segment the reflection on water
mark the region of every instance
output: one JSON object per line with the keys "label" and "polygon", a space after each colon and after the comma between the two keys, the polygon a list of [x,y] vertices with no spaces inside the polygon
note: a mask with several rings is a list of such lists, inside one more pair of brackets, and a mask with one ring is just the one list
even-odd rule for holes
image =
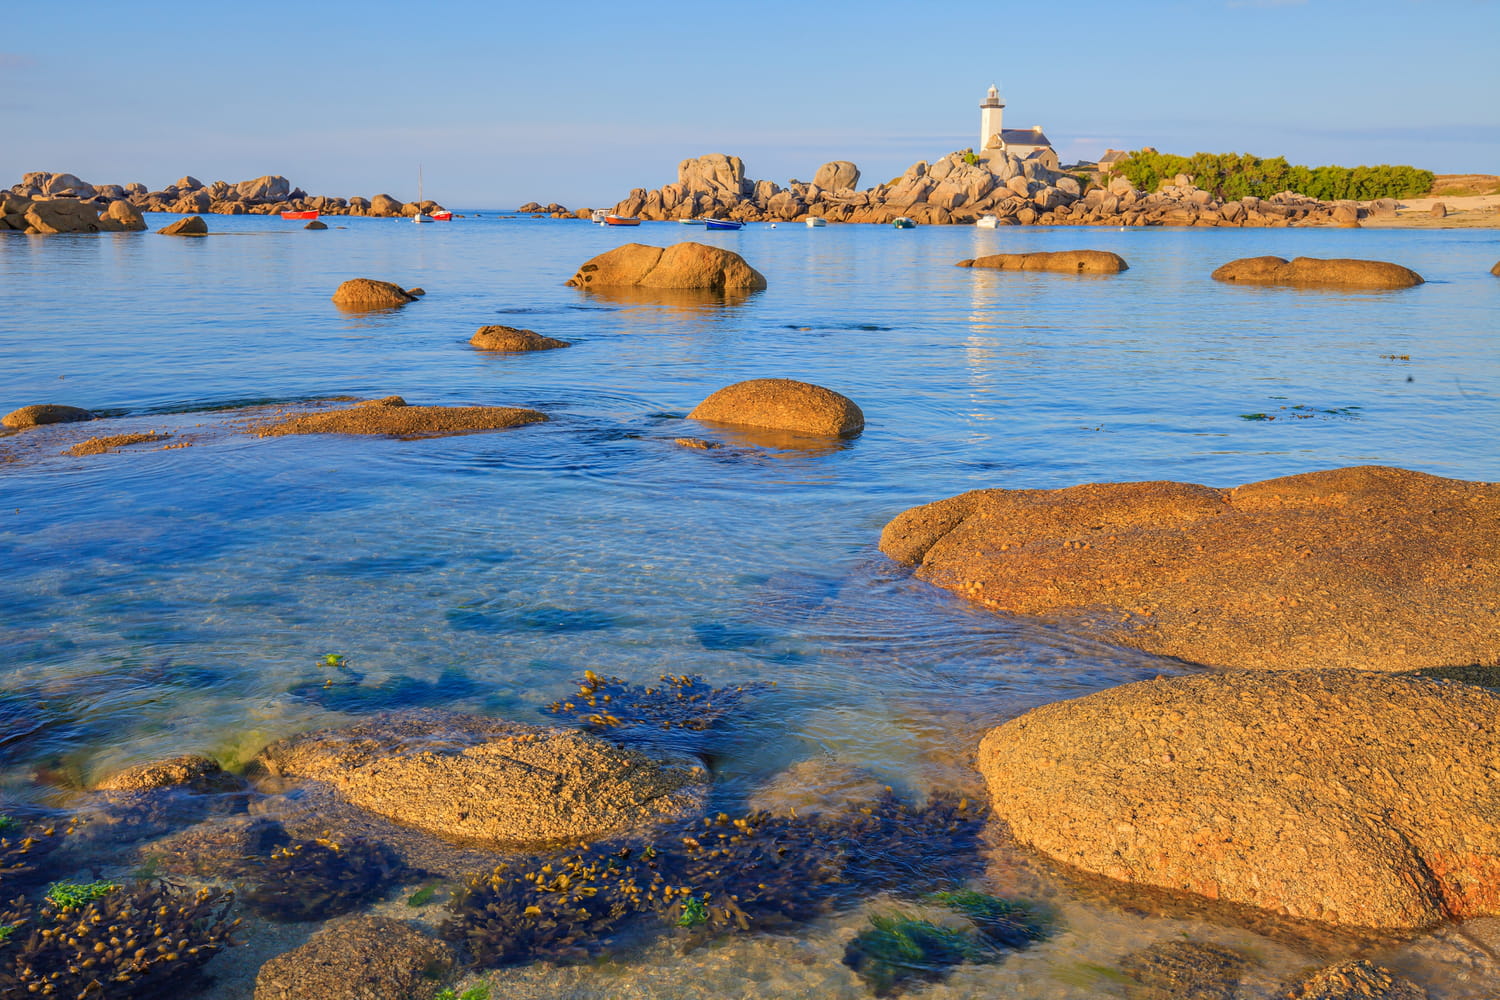
{"label": "reflection on water", "polygon": [[[1086,231],[1077,237],[1126,256],[1131,270],[1101,282],[955,268],[964,256],[1052,247],[1058,234],[1024,229],[746,228],[729,242],[769,279],[768,290],[740,298],[577,292],[561,282],[620,236],[583,224],[480,219],[427,228],[357,219],[313,237],[261,218],[217,217],[215,227],[267,238],[196,242],[120,234],[84,239],[1,239],[0,410],[53,401],[115,414],[86,428],[51,429],[0,438],[0,788],[7,803],[49,803],[123,765],[197,751],[242,764],[270,740],[392,706],[433,705],[535,721],[588,670],[645,683],[665,673],[701,675],[711,684],[776,683],[712,748],[718,796],[742,804],[784,769],[812,759],[860,769],[913,802],[944,788],[981,797],[971,757],[983,731],[1034,706],[1189,666],[1103,645],[1072,625],[992,616],[917,582],[875,551],[880,528],[900,510],[969,489],[1166,478],[1223,486],[1331,466],[1377,462],[1470,479],[1499,479],[1500,359],[1493,350],[1500,286],[1488,273],[1495,245],[1460,233],[1299,230]],[[1300,943],[1185,909],[1144,911],[1033,873],[1003,844],[991,856],[990,883],[1044,892],[1061,909],[1064,932],[999,964],[955,967],[929,996],[1117,996],[1120,955],[1183,933],[1255,952],[1264,980],[1365,946]],[[866,995],[842,954],[870,916],[861,908],[829,916],[795,938],[727,939],[685,956],[658,944],[591,968],[519,968],[498,978],[503,995]],[[528,429],[419,441],[246,437],[220,407],[394,394],[431,403],[533,406],[553,419]],[[859,438],[818,443],[684,420],[683,415],[717,388],[759,376],[813,381],[853,398],[868,420]],[[1224,287],[1206,277],[1220,262],[1264,253],[1392,259],[1422,272],[1429,284],[1382,296]],[[328,300],[340,281],[368,274],[428,289],[425,299],[395,313],[345,317]],[[474,328],[510,315],[574,348],[500,363],[464,346]],[[1478,995],[1434,972],[1448,952],[1430,943],[1374,951],[1451,997]],[[156,429],[189,446],[64,457],[77,438]],[[1277,399],[1360,418],[1245,421]],[[646,224],[633,238],[675,243],[678,229]],[[724,445],[708,452],[672,443],[695,435]]]}

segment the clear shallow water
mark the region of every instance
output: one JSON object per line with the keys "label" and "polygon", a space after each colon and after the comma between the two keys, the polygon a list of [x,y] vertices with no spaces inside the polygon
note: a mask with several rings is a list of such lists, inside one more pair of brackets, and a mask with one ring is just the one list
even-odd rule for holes
{"label": "clear shallow water", "polygon": [[[338,652],[372,684],[414,677],[438,703],[532,720],[587,669],[646,682],[664,672],[702,674],[713,684],[777,681],[718,765],[726,790],[746,790],[792,761],[829,752],[913,793],[973,781],[965,766],[983,729],[1036,705],[1185,667],[1034,622],[996,617],[913,580],[877,553],[879,529],[900,510],[976,487],[1059,487],[1087,481],[1175,479],[1223,486],[1321,468],[1378,462],[1467,479],[1500,479],[1500,281],[1487,273],[1500,254],[1495,231],[1014,229],[757,226],[730,235],[659,223],[626,232],[570,222],[480,218],[422,227],[386,220],[334,219],[326,233],[263,217],[211,217],[208,239],[163,239],[152,234],[0,239],[0,411],[52,401],[120,414],[88,434],[221,423],[207,408],[335,395],[402,395],[411,403],[519,405],[545,410],[553,421],[517,430],[427,441],[220,436],[189,448],[0,463],[0,691],[27,710],[6,711],[0,770],[8,794],[35,795],[28,778],[40,765],[83,780],[121,765],[195,750],[243,761],[271,738],[349,718],[291,692],[326,676],[317,661]],[[723,437],[682,418],[713,389],[750,377],[793,377],[843,391],[866,412],[864,435],[823,452],[684,449],[675,436]],[[691,240],[730,246],[768,276],[769,288],[733,306],[602,299],[562,285],[582,261],[617,243]],[[1238,288],[1207,279],[1227,259],[1264,254],[1392,259],[1429,279],[1417,289],[1381,294]],[[951,265],[986,252],[1086,247],[1119,251],[1131,270],[1107,278],[978,272]],[[359,275],[425,287],[428,297],[394,314],[346,316],[328,302],[338,282]],[[576,346],[525,356],[485,356],[466,341],[485,322],[524,326]]]}

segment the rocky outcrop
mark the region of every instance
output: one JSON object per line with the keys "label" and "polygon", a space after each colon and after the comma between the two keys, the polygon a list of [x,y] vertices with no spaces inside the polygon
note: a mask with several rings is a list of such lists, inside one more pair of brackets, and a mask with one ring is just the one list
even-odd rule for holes
{"label": "rocky outcrop", "polygon": [[253,1000],[429,1000],[456,960],[451,947],[408,923],[387,917],[362,915],[339,918],[321,927],[303,945],[264,962],[256,978]]}
{"label": "rocky outcrop", "polygon": [[[236,183],[217,181],[206,185],[190,175],[153,192],[140,183],[91,185],[70,174],[31,172],[10,188],[8,193],[27,201],[63,200],[92,207],[94,222],[112,203],[125,202],[138,212],[147,211],[189,214],[271,214],[287,211],[316,210],[325,215],[374,215],[392,217],[412,217],[420,211],[429,213],[443,209],[435,200],[403,203],[387,195],[377,195],[375,199],[311,196],[280,175],[271,175]],[[13,213],[8,207],[0,216],[0,229],[28,229],[9,216],[14,215],[24,218],[24,210]],[[108,222],[96,229],[82,228],[58,231],[114,231],[113,222]]]}
{"label": "rocky outcrop", "polygon": [[257,761],[267,773],[331,785],[345,800],[369,812],[454,842],[497,847],[536,847],[568,841],[596,840],[685,817],[701,809],[708,780],[703,768],[688,758],[655,758],[571,729],[537,726],[446,712],[411,712],[385,715],[347,729],[322,731],[282,741],[265,749]]}
{"label": "rocky outcrop", "polygon": [[879,547],[894,560],[917,567],[918,576],[992,609],[1028,615],[1066,616],[1098,627],[1108,639],[1163,655],[1215,666],[1275,669],[1342,667],[1391,671],[1500,661],[1500,484],[1458,481],[1394,468],[1358,467],[1303,474],[1225,489],[1170,482],[1091,484],[1056,490],[979,490],[906,511],[885,526]]}
{"label": "rocky outcrop", "polygon": [[1075,868],[1125,882],[1187,892],[1337,925],[1414,930],[1446,920],[1500,914],[1500,817],[1495,808],[1495,761],[1500,758],[1500,697],[1479,687],[1416,678],[1339,670],[1197,675],[1139,682],[1034,710],[991,731],[981,742],[978,760],[997,814],[1023,843]]}
{"label": "rocky outcrop", "polygon": [[350,311],[366,311],[396,308],[418,299],[397,284],[380,280],[359,278],[347,280],[340,284],[332,297],[334,304],[342,309]]}
{"label": "rocky outcrop", "polygon": [[409,440],[517,427],[548,420],[546,415],[538,411],[522,408],[487,406],[408,406],[401,397],[388,397],[348,407],[290,416],[280,416],[253,422],[250,429],[259,437],[328,433],[382,436]]}
{"label": "rocky outcrop", "polygon": [[1319,287],[1382,289],[1400,289],[1422,284],[1424,279],[1415,272],[1397,264],[1379,261],[1351,259],[1323,259],[1299,257],[1289,261],[1273,255],[1232,260],[1213,271],[1211,277],[1217,281],[1245,284],[1271,284]]}
{"label": "rocky outcrop", "polygon": [[1064,251],[1000,254],[959,261],[957,266],[1003,270],[1044,271],[1066,273],[1117,273],[1127,270],[1128,266],[1122,257],[1111,252],[1101,251],[1082,250],[1078,251]]}
{"label": "rocky outcrop", "polygon": [[621,246],[596,256],[581,266],[566,284],[586,290],[597,288],[693,289],[720,292],[765,289],[767,280],[737,253],[708,245],[686,242],[663,248],[633,243]]}
{"label": "rocky outcrop", "polygon": [[930,163],[921,160],[891,182],[856,191],[860,173],[853,163],[838,160],[821,166],[810,183],[793,179],[783,187],[771,181],[748,179],[741,159],[716,153],[681,162],[677,181],[654,190],[636,188],[613,208],[614,213],[651,219],[682,219],[708,216],[750,221],[796,220],[811,215],[837,222],[887,223],[902,215],[924,224],[971,223],[982,214],[994,215],[1003,222],[1031,225],[1185,226],[1208,227],[1354,225],[1367,216],[1394,213],[1394,203],[1322,202],[1286,191],[1265,199],[1249,197],[1225,201],[1196,186],[1183,174],[1163,183],[1156,192],[1141,192],[1119,175],[1107,181],[1084,180],[1048,169],[1040,159],[962,150]]}
{"label": "rocky outcrop", "polygon": [[159,230],[158,233],[164,235],[195,236],[207,235],[208,231],[207,225],[201,217],[195,215],[178,220]]}
{"label": "rocky outcrop", "polygon": [[714,392],[689,413],[689,419],[828,437],[850,436],[859,433],[864,428],[864,417],[859,407],[845,396],[820,386],[788,379],[755,379],[734,384]]}
{"label": "rocky outcrop", "polygon": [[32,404],[13,411],[0,418],[0,426],[15,429],[21,429],[50,424],[86,421],[94,419],[94,415],[91,411],[76,407],[58,404]]}
{"label": "rocky outcrop", "polygon": [[499,325],[488,325],[479,328],[470,340],[471,345],[484,351],[521,352],[555,349],[571,346],[568,342],[544,336],[527,329],[522,329]]}

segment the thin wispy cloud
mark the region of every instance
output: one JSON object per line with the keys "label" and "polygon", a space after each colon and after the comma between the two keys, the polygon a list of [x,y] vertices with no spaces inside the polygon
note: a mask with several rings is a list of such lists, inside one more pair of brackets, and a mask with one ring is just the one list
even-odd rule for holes
{"label": "thin wispy cloud", "polygon": [[0,52],[0,71],[9,70],[18,70],[30,68],[36,65],[36,60],[30,55],[23,53]]}

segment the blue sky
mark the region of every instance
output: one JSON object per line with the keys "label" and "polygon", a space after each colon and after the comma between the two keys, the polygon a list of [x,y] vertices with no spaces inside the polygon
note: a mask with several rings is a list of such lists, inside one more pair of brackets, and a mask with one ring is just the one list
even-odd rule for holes
{"label": "blue sky", "polygon": [[978,104],[991,82],[1002,88],[1008,128],[1042,125],[1066,161],[1149,144],[1165,152],[1236,151],[1317,164],[1408,163],[1443,173],[1500,173],[1500,0],[1218,0],[1040,4],[955,0],[940,5],[840,0],[746,4],[562,2],[313,2],[264,8],[170,1],[137,6],[76,0],[64,5],[6,3],[0,23],[0,187],[32,169],[71,171],[92,182],[165,185],[187,172],[206,182],[281,173],[313,194],[415,197],[419,162],[427,196],[458,207],[511,207],[528,199],[586,206],[612,204],[634,188],[673,181],[679,159],[713,151],[740,155],[755,179],[808,179],[825,160],[853,159],[867,186],[977,141]]}

